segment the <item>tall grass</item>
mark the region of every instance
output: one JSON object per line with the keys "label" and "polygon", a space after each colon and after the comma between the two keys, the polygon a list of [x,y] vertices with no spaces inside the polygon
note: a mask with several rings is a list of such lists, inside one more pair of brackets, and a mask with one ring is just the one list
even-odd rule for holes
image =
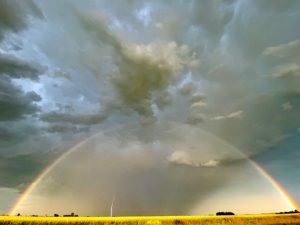
{"label": "tall grass", "polygon": [[260,224],[267,225],[271,224],[275,225],[284,224],[300,224],[300,214],[286,214],[282,215],[274,214],[266,214],[264,215],[247,215],[225,216],[164,216],[142,217],[41,217],[19,216],[0,216],[0,225],[66,225],[113,225],[199,225],[203,224],[207,225],[224,224],[237,224],[241,225],[248,224]]}

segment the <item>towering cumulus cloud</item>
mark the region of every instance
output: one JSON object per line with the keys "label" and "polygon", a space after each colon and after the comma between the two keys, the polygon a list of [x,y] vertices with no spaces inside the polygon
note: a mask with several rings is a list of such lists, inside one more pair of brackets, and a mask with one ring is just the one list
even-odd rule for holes
{"label": "towering cumulus cloud", "polygon": [[119,97],[124,105],[133,109],[143,115],[147,115],[148,116],[152,114],[151,103],[156,103],[153,97],[153,93],[160,94],[165,93],[166,88],[175,82],[177,77],[184,67],[189,67],[196,63],[197,60],[194,53],[193,56],[187,45],[178,46],[175,42],[158,41],[147,44],[134,44],[117,37],[115,33],[110,32],[98,15],[83,14],[83,20],[86,27],[90,32],[94,32],[101,41],[110,45],[114,51],[114,62],[116,65],[115,72],[112,73],[111,77],[111,81],[116,90]]}

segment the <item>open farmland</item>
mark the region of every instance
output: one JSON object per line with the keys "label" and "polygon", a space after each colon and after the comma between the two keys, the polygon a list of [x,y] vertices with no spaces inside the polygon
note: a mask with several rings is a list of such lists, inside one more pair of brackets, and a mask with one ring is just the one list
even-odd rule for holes
{"label": "open farmland", "polygon": [[259,214],[255,215],[246,215],[224,216],[158,216],[128,217],[42,217],[20,216],[0,216],[0,225],[26,225],[49,224],[53,225],[68,224],[76,224],[81,225],[90,224],[113,225],[111,224],[119,225],[117,224],[124,225],[160,225],[158,224],[167,225],[181,225],[205,224],[209,225],[216,224],[237,224],[241,225],[246,224],[271,224],[275,225],[282,224],[300,224],[300,214]]}

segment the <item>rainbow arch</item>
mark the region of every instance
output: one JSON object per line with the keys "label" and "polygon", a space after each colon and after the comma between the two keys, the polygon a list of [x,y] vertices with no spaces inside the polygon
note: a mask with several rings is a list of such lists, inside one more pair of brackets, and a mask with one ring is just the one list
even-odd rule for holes
{"label": "rainbow arch", "polygon": [[[88,137],[82,140],[70,148],[63,154],[46,167],[33,181],[15,202],[11,208],[8,212],[9,215],[15,215],[19,207],[22,203],[29,195],[45,176],[57,165],[61,162],[67,157],[86,143],[91,140],[104,133],[117,128],[118,127],[124,126],[124,124],[105,130],[95,133]],[[300,209],[299,205],[288,192],[269,172],[256,162],[254,161],[244,153],[243,153],[235,147],[231,145],[227,142],[220,138],[212,134],[202,130],[205,133],[215,138],[234,149],[238,153],[248,160],[253,167],[272,185],[281,197],[284,202],[292,209]]]}

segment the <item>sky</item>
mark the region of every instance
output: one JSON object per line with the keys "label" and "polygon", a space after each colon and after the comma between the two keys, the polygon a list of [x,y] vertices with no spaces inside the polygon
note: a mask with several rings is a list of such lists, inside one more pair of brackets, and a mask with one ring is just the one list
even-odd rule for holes
{"label": "sky", "polygon": [[[75,210],[83,214],[108,214],[113,201],[118,214],[159,214],[213,213],[220,209],[248,212],[281,210],[286,208],[272,208],[279,196],[247,159],[248,156],[264,168],[299,202],[300,134],[300,2],[295,0],[246,0],[160,1],[50,0],[0,0],[0,213],[6,213],[21,194],[48,166],[75,145],[89,138],[50,171],[35,189],[20,209],[29,214],[38,214],[52,213],[56,210],[65,213]],[[259,201],[268,203],[262,209],[253,203]],[[228,198],[236,200],[228,204]]]}

